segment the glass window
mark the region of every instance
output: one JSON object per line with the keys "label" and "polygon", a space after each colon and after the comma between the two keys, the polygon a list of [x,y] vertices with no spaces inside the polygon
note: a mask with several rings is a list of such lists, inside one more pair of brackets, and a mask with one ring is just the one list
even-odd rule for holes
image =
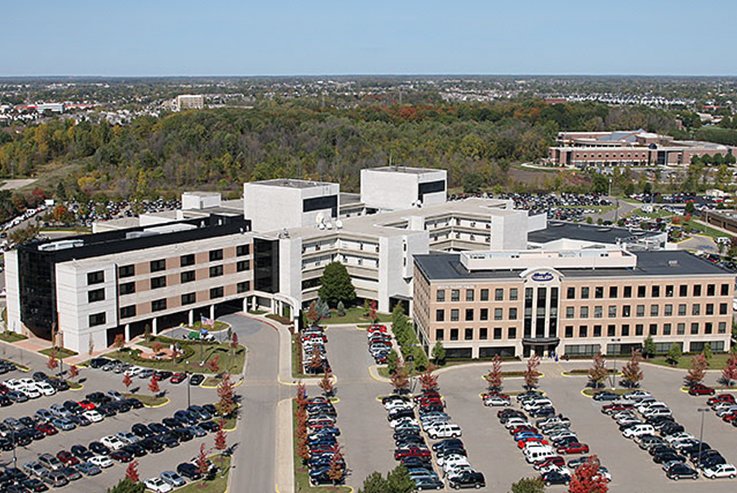
{"label": "glass window", "polygon": [[496,288],[495,291],[495,301],[503,301],[504,297],[504,290],[501,288]]}
{"label": "glass window", "polygon": [[729,295],[729,284],[721,284],[720,293],[722,296],[726,296]]}
{"label": "glass window", "polygon": [[242,293],[246,292],[250,290],[250,281],[243,281],[238,283],[237,284],[237,293]]}
{"label": "glass window", "polygon": [[166,278],[165,276],[161,276],[159,277],[151,278],[150,281],[150,285],[151,289],[156,289],[166,287],[167,283],[166,282]]}
{"label": "glass window", "polygon": [[451,309],[451,321],[458,321],[459,319],[459,309]]}
{"label": "glass window", "polygon": [[636,324],[635,327],[635,335],[638,336],[642,336],[644,332],[644,325],[642,324]]}
{"label": "glass window", "polygon": [[464,340],[472,340],[473,338],[473,329],[471,328],[466,328],[464,331]]}
{"label": "glass window", "polygon": [[216,266],[211,266],[209,269],[209,277],[218,277],[223,275],[223,266],[221,265],[214,265]]}
{"label": "glass window", "polygon": [[151,307],[152,311],[161,311],[166,309],[167,305],[167,300],[165,299],[158,299],[160,300],[155,300],[151,302]]}
{"label": "glass window", "polygon": [[573,326],[566,326],[565,329],[565,337],[568,338],[572,338],[573,336]]}
{"label": "glass window", "polygon": [[565,314],[566,318],[571,319],[569,318],[574,318],[575,314],[575,310],[574,307],[566,307],[566,311]]}
{"label": "glass window", "polygon": [[594,309],[594,318],[602,318],[603,314],[603,307],[601,306],[595,306]]}
{"label": "glass window", "polygon": [[621,334],[624,338],[625,337],[629,336],[630,332],[630,325],[628,324],[623,324],[621,330]]}
{"label": "glass window", "polygon": [[465,309],[465,321],[472,321],[474,318],[474,310],[472,309]]}
{"label": "glass window", "polygon": [[104,271],[94,271],[96,272],[91,272],[87,273],[87,281],[88,285],[98,284],[104,282]]}
{"label": "glass window", "polygon": [[568,287],[566,293],[567,293],[566,295],[567,299],[575,299],[575,288],[571,287]]}
{"label": "glass window", "polygon": [[699,284],[697,284],[693,286],[693,296],[698,297],[696,296],[701,296],[702,290],[702,286]]}
{"label": "glass window", "polygon": [[660,286],[658,285],[654,285],[652,286],[651,287],[651,297],[659,297],[660,295]]}
{"label": "glass window", "polygon": [[128,283],[123,283],[119,285],[119,294],[121,295],[125,295],[135,293],[135,282],[126,282]]}
{"label": "glass window", "polygon": [[248,260],[242,260],[237,262],[237,272],[242,272],[248,270],[250,267],[250,261]]}
{"label": "glass window", "polygon": [[223,259],[223,250],[221,249],[215,249],[217,250],[213,250],[209,251],[209,261],[211,262],[218,261]]}
{"label": "glass window", "polygon": [[610,286],[609,289],[609,297],[613,299],[616,299],[618,296],[618,287],[616,286]]}
{"label": "glass window", "polygon": [[128,265],[126,265],[118,267],[118,274],[120,278],[129,277],[130,277],[135,275],[135,266],[132,264]]}
{"label": "glass window", "polygon": [[685,323],[678,323],[677,326],[677,335],[684,335],[685,333]]}
{"label": "glass window", "polygon": [[713,326],[712,322],[705,322],[704,327],[704,333],[707,334],[712,334],[713,330]]}
{"label": "glass window", "polygon": [[695,323],[691,323],[691,329],[690,333],[693,335],[694,335],[698,334],[699,330],[699,324],[694,322]]}
{"label": "glass window", "polygon": [[456,302],[460,301],[460,290],[456,289],[452,289],[451,292],[451,300],[452,302]]}
{"label": "glass window", "polygon": [[244,245],[238,245],[236,248],[236,255],[240,257],[241,256],[245,256],[250,254],[250,247],[249,243]]}
{"label": "glass window", "polygon": [[598,286],[596,287],[595,288],[595,297],[596,299],[600,299],[603,298],[604,294],[604,290],[603,286]]}
{"label": "glass window", "polygon": [[453,341],[457,341],[459,337],[459,329],[455,328],[452,328],[450,331],[450,340]]}
{"label": "glass window", "polygon": [[512,301],[516,301],[518,298],[518,289],[516,288],[511,288],[509,292],[509,299]]}
{"label": "glass window", "polygon": [[670,335],[671,335],[672,329],[672,324],[670,323],[665,323],[663,326],[663,335],[667,336]]}
{"label": "glass window", "polygon": [[488,320],[488,309],[486,308],[481,308],[480,311],[480,320],[482,320],[483,321]]}
{"label": "glass window", "polygon": [[180,274],[180,277],[181,283],[185,283],[195,281],[196,278],[195,271],[185,271]]}
{"label": "glass window", "polygon": [[444,302],[445,300],[445,290],[440,289],[436,291],[436,301],[439,302]]}
{"label": "glass window", "polygon": [[617,314],[617,309],[616,305],[610,305],[608,308],[608,317],[611,318],[616,318]]}
{"label": "glass window", "polygon": [[645,305],[636,305],[636,316],[639,317],[644,317],[645,313]]}
{"label": "glass window", "polygon": [[435,337],[437,341],[441,341],[444,340],[444,329],[436,329],[435,333],[436,337]]}
{"label": "glass window", "polygon": [[136,314],[136,306],[134,305],[127,305],[129,306],[124,306],[120,308],[120,319],[134,317]]}
{"label": "glass window", "polygon": [[726,315],[728,312],[728,304],[726,303],[720,303],[719,306],[719,314],[722,315]]}
{"label": "glass window", "polygon": [[589,298],[589,294],[590,288],[588,287],[582,287],[581,290],[581,298],[583,299],[587,299]]}
{"label": "glass window", "polygon": [[623,297],[626,298],[631,298],[632,296],[632,287],[630,286],[624,286],[623,289]]}
{"label": "glass window", "polygon": [[707,296],[715,296],[716,292],[716,285],[714,284],[707,284]]}
{"label": "glass window", "polygon": [[488,329],[486,328],[480,328],[479,331],[479,339],[483,340],[487,340],[488,338]]}
{"label": "glass window", "polygon": [[495,308],[494,311],[494,320],[502,320],[503,318],[503,309],[501,308]]}
{"label": "glass window", "polygon": [[616,326],[612,324],[611,324],[607,326],[607,336],[610,337],[614,337],[616,334]]}
{"label": "glass window", "polygon": [[502,328],[500,327],[495,327],[494,329],[493,336],[495,340],[498,340],[502,338]]}
{"label": "glass window", "polygon": [[471,302],[475,301],[474,300],[474,290],[472,289],[466,289],[466,301]]}
{"label": "glass window", "polygon": [[631,315],[631,306],[629,305],[624,305],[622,308],[622,316],[625,317],[630,317]]}
{"label": "glass window", "polygon": [[165,259],[160,259],[158,260],[154,260],[150,262],[150,271],[153,272],[161,271],[166,269],[166,263]]}
{"label": "glass window", "polygon": [[509,320],[516,320],[518,316],[518,312],[517,308],[509,308]]}
{"label": "glass window", "polygon": [[705,314],[708,315],[714,315],[714,304],[712,303],[707,303],[705,306]]}
{"label": "glass window", "polygon": [[668,304],[664,305],[664,315],[667,316],[672,316],[673,314],[673,305],[671,304]]}
{"label": "glass window", "polygon": [[489,299],[489,289],[481,289],[480,292],[480,297],[481,301],[488,301]]}
{"label": "glass window", "polygon": [[186,254],[188,255],[184,255],[180,256],[180,266],[183,267],[190,266],[195,264],[195,255],[193,254]]}
{"label": "glass window", "polygon": [[580,308],[580,318],[588,318],[589,313],[589,309],[587,306],[583,306],[581,307]]}
{"label": "glass window", "polygon": [[718,327],[718,333],[721,334],[725,334],[726,332],[726,322],[719,322]]}
{"label": "glass window", "polygon": [[692,307],[692,314],[693,316],[697,316],[700,315],[700,304],[693,304]]}
{"label": "glass window", "polygon": [[637,289],[637,296],[638,298],[642,298],[646,297],[646,286],[638,286]]}
{"label": "glass window", "polygon": [[210,295],[210,299],[212,299],[219,298],[224,296],[224,288],[222,287],[215,287],[210,289],[209,293]]}
{"label": "glass window", "polygon": [[105,288],[102,288],[98,289],[92,290],[88,292],[88,302],[91,303],[101,301],[105,299]]}
{"label": "glass window", "polygon": [[679,304],[678,307],[678,315],[680,316],[684,316],[686,315],[687,305],[685,304]]}
{"label": "glass window", "polygon": [[579,336],[580,338],[584,338],[588,336],[588,332],[587,331],[588,327],[586,325],[583,325],[579,326]]}
{"label": "glass window", "polygon": [[650,324],[649,327],[649,335],[653,336],[657,335],[657,324]]}
{"label": "glass window", "polygon": [[512,340],[515,339],[516,339],[516,327],[509,327],[508,330],[508,339]]}
{"label": "glass window", "polygon": [[182,305],[194,304],[196,301],[196,293],[186,293],[181,295],[181,301]]}
{"label": "glass window", "polygon": [[688,292],[688,286],[686,285],[680,285],[679,288],[679,296],[682,297],[686,297]]}
{"label": "glass window", "polygon": [[602,326],[600,325],[594,325],[593,328],[593,336],[596,337],[601,337],[602,335]]}
{"label": "glass window", "polygon": [[96,326],[103,325],[106,323],[106,315],[105,311],[100,313],[92,314],[89,315],[89,326],[92,327]]}
{"label": "glass window", "polygon": [[653,304],[652,306],[651,304],[650,316],[658,316],[659,312],[659,305]]}
{"label": "glass window", "polygon": [[443,309],[437,309],[436,312],[436,321],[441,322],[445,320],[444,313],[445,315],[445,310]]}
{"label": "glass window", "polygon": [[668,297],[673,297],[674,295],[674,285],[666,285],[665,292],[665,296]]}

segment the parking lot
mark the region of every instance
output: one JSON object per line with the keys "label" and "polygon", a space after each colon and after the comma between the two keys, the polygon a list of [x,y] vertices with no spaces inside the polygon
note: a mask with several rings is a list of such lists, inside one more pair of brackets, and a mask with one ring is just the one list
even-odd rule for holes
{"label": "parking lot", "polygon": [[[728,479],[710,480],[706,479],[673,481],[667,479],[660,466],[630,440],[623,438],[612,419],[600,412],[601,404],[580,393],[586,382],[586,377],[566,377],[560,374],[568,368],[587,368],[591,362],[559,362],[544,360],[540,368],[544,375],[539,387],[549,395],[557,411],[569,417],[573,428],[612,474],[611,491],[634,492],[694,492],[734,492],[737,488],[737,481]],[[366,333],[354,328],[330,328],[328,332],[328,346],[334,371],[338,377],[338,410],[349,471],[348,484],[358,488],[369,473],[376,470],[386,472],[397,465],[392,456],[394,448],[391,429],[387,424],[385,408],[375,398],[391,391],[391,384],[375,381],[368,375],[367,367],[374,363],[366,351]],[[482,376],[491,364],[478,364],[443,370],[439,373],[439,385],[453,418],[463,429],[463,440],[474,467],[484,473],[487,487],[480,491],[507,491],[512,483],[523,477],[536,476],[536,472],[525,460],[506,429],[498,423],[496,409],[484,407],[479,396],[486,386]],[[669,405],[676,420],[698,438],[701,417],[696,408],[706,406],[706,397],[692,397],[680,390],[684,372],[643,364],[645,379],[642,387]],[[723,422],[711,412],[705,415],[704,441],[720,451],[731,464],[737,462],[737,429]],[[523,379],[505,379],[504,391],[522,391]],[[504,365],[504,370],[523,369],[524,363],[510,363]],[[705,383],[714,384],[718,373],[710,372]],[[550,491],[566,491],[565,486],[550,486]],[[565,460],[577,457],[569,454]]]}

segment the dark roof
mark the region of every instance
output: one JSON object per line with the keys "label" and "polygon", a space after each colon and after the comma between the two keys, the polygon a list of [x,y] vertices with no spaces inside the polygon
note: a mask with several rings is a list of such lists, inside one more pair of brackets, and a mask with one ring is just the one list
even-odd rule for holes
{"label": "dark roof", "polygon": [[621,242],[627,242],[652,237],[661,233],[657,232],[639,230],[631,231],[624,228],[620,228],[565,222],[550,221],[545,229],[528,233],[528,241],[536,243],[545,243],[563,238],[586,241],[614,244]]}
{"label": "dark roof", "polygon": [[[569,277],[623,277],[674,276],[735,275],[711,263],[682,250],[644,251],[632,252],[637,258],[637,265],[634,269],[626,268],[593,268],[573,269],[569,268],[557,269],[563,275]],[[460,263],[459,254],[440,253],[414,256],[416,267],[430,280],[497,279],[505,279],[518,278],[522,270],[487,270],[469,271]]]}

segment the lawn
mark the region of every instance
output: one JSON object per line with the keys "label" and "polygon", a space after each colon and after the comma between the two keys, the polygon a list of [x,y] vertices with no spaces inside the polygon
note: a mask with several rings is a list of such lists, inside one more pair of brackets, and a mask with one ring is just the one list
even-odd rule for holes
{"label": "lawn", "polygon": [[[574,369],[563,372],[564,375],[573,376],[588,376],[590,370],[588,369]],[[610,374],[619,373],[618,371],[612,368],[610,368],[606,370]]]}
{"label": "lawn", "polygon": [[78,353],[65,348],[47,348],[38,352],[47,356],[51,356],[55,351],[55,357],[58,359],[63,359],[72,356],[76,356]]}
{"label": "lawn", "polygon": [[213,481],[209,481],[199,480],[188,484],[176,490],[179,493],[223,493],[227,490],[228,482],[228,477],[230,469],[230,456],[213,455],[209,457],[212,462],[221,469],[220,470]]}
{"label": "lawn", "polygon": [[0,340],[10,343],[13,343],[18,341],[27,339],[27,336],[11,331],[4,331],[0,333]]}
{"label": "lawn", "polygon": [[187,327],[188,329],[192,330],[196,330],[198,331],[203,328],[207,329],[210,332],[218,332],[223,330],[227,330],[230,326],[228,323],[216,320],[213,327],[207,326],[208,325],[203,325],[201,321],[198,321]]}
{"label": "lawn", "polygon": [[690,222],[682,221],[680,225],[683,226],[687,226],[691,228],[692,232],[699,232],[704,235],[715,239],[719,237],[729,237],[730,234],[713,228],[702,223],[697,222],[692,219]]}
{"label": "lawn", "polygon": [[163,396],[155,396],[144,394],[125,393],[124,396],[127,398],[135,398],[141,401],[146,407],[159,406],[163,405],[169,402],[169,399]]}
{"label": "lawn", "polygon": [[[200,361],[204,359],[205,363],[218,356],[219,372],[227,372],[233,374],[240,374],[243,369],[245,358],[245,347],[240,344],[237,350],[233,353],[229,344],[193,343],[178,341],[182,347],[185,354],[176,360],[151,360],[139,358],[139,350],[120,350],[109,353],[105,356],[136,365],[151,368],[176,372],[186,372],[207,374],[211,373],[205,364],[200,365]],[[171,338],[155,338],[165,346],[171,343]],[[150,342],[144,342],[140,344],[149,347],[153,345],[154,339]]]}
{"label": "lawn", "polygon": [[[659,356],[643,360],[646,362],[667,367],[683,369],[689,369],[691,366],[691,361],[692,357],[688,355],[683,355],[679,360],[677,365],[672,365],[666,362],[666,356]],[[729,353],[715,353],[709,361],[709,369],[716,370],[720,370],[724,368],[729,357]]]}
{"label": "lawn", "polygon": [[[296,400],[292,399],[293,419],[293,434],[294,473],[295,493],[350,493],[352,489],[345,486],[320,486],[314,487],[310,484],[307,467],[302,464],[302,460],[297,451],[297,440],[296,436],[297,424],[296,412],[297,408]],[[347,463],[347,467],[351,466]]]}
{"label": "lawn", "polygon": [[[319,323],[324,325],[339,324],[349,324],[370,323],[369,317],[365,316],[365,312],[363,307],[352,307],[345,310],[345,315],[341,316],[338,315],[336,310],[331,310],[331,315],[329,318],[321,319]],[[377,317],[380,322],[391,322],[391,314],[377,312]]]}
{"label": "lawn", "polygon": [[590,387],[586,387],[582,392],[585,396],[591,397],[595,394],[602,391],[606,391],[611,392],[618,395],[622,395],[630,392],[636,389],[614,388],[616,389],[606,388],[594,389]]}

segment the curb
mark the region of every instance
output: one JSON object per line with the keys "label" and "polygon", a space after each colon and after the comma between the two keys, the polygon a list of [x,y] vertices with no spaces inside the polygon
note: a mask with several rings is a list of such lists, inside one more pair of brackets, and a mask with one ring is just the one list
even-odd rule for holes
{"label": "curb", "polygon": [[144,408],[154,409],[163,407],[167,405],[171,402],[169,398],[165,398],[164,402],[160,404],[144,404]]}
{"label": "curb", "polygon": [[84,389],[84,384],[78,383],[76,384],[79,385],[79,388],[71,388],[71,385],[69,390],[74,391],[80,391]]}

